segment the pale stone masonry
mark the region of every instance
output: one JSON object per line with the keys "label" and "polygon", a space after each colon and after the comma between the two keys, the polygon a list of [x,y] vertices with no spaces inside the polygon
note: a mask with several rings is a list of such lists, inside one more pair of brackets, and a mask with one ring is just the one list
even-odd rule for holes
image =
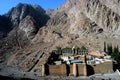
{"label": "pale stone masonry", "polygon": [[[103,74],[106,73],[112,73],[113,71],[113,66],[112,61],[106,61],[106,62],[99,64],[93,64],[79,63],[74,63],[69,65],[69,64],[54,65],[50,65],[48,64],[42,65],[42,76],[49,75],[60,75],[65,76],[69,75],[78,76],[86,76],[94,74],[103,73]],[[68,66],[70,67],[67,67]]]}

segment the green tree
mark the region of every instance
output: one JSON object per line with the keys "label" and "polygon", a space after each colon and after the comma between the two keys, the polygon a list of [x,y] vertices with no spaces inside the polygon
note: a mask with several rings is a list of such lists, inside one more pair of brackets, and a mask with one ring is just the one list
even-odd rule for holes
{"label": "green tree", "polygon": [[84,55],[88,54],[88,49],[86,47],[82,46],[81,49],[81,53],[85,54]]}
{"label": "green tree", "polygon": [[81,49],[78,47],[77,49],[77,53],[81,53]]}
{"label": "green tree", "polygon": [[117,48],[115,45],[113,53],[114,52],[115,53],[119,53],[119,49],[117,45]]}
{"label": "green tree", "polygon": [[117,61],[118,64],[120,64],[120,56],[119,47],[117,46],[115,46],[113,50],[113,54],[112,52],[111,57],[116,61]]}
{"label": "green tree", "polygon": [[58,54],[62,54],[62,48],[60,47],[56,47],[57,51]]}
{"label": "green tree", "polygon": [[83,50],[87,50],[86,47],[83,46],[79,49]]}
{"label": "green tree", "polygon": [[112,44],[107,44],[107,54],[110,55],[111,55],[113,51]]}
{"label": "green tree", "polygon": [[106,50],[106,42],[104,42],[104,52],[108,52]]}
{"label": "green tree", "polygon": [[66,47],[67,48],[63,48],[62,51],[64,53],[72,53],[72,48]]}

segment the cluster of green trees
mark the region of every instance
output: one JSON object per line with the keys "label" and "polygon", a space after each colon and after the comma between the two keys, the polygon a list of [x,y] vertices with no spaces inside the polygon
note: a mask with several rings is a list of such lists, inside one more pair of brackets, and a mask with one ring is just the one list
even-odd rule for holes
{"label": "cluster of green trees", "polygon": [[82,46],[82,47],[73,48],[67,47],[63,48],[59,47],[57,47],[56,53],[60,54],[65,53],[76,53],[85,52],[86,51],[87,53],[88,49],[86,47]]}
{"label": "cluster of green trees", "polygon": [[105,52],[113,58],[111,59],[113,59],[118,63],[116,64],[120,64],[120,55],[119,46],[117,45],[118,46],[114,46],[110,43],[108,44],[107,45],[105,41],[104,43],[104,52]]}
{"label": "cluster of green trees", "polygon": [[66,54],[67,53],[71,54],[75,54],[83,52],[83,54],[85,54],[87,50],[88,53],[88,49],[86,47],[82,46],[83,47],[78,47],[74,48],[68,47],[62,48],[60,47],[56,47],[56,50],[53,51],[50,56],[47,63],[50,64],[55,64],[54,61],[59,61],[60,60],[61,61],[60,55]]}

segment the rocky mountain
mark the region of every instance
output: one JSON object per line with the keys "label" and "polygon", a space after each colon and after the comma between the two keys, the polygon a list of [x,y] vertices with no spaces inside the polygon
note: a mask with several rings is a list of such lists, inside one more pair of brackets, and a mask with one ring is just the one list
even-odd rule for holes
{"label": "rocky mountain", "polygon": [[[39,5],[31,5],[19,3],[16,7],[12,8],[7,14],[3,15],[3,19],[0,19],[1,21],[1,27],[2,31],[4,31],[6,33],[5,30],[10,33],[6,34],[7,36],[8,37],[6,38],[11,40],[7,40],[11,43],[19,44],[20,45],[19,41],[20,42],[27,42],[33,38],[34,38],[35,35],[39,29],[40,28],[46,24],[48,19],[49,19],[49,17],[46,13],[46,11],[42,9]],[[3,28],[2,26],[3,23]]]}
{"label": "rocky mountain", "polygon": [[51,16],[54,11],[54,9],[47,9],[46,12],[47,15]]}
{"label": "rocky mountain", "polygon": [[16,7],[12,8],[8,13],[1,16],[0,17],[0,34],[1,32],[0,36],[1,40],[0,41],[0,47],[1,61],[8,59],[6,56],[6,55],[10,55],[9,56],[14,53],[18,50],[18,51],[27,46],[31,44],[31,40],[34,38],[37,33],[39,29],[40,28],[44,26],[47,22],[50,17],[46,14],[46,11],[42,9],[39,5],[32,5],[19,3]]}
{"label": "rocky mountain", "polygon": [[[60,15],[58,14],[62,14],[62,13],[67,15],[68,16],[67,21],[70,20],[70,22],[69,33],[73,33],[75,34],[82,35],[80,34],[84,32],[84,31],[88,33],[99,33],[99,29],[101,33],[101,29],[102,30],[104,34],[105,33],[105,32],[109,34],[115,35],[119,35],[120,17],[119,18],[120,13],[118,12],[119,10],[119,6],[120,8],[119,2],[118,0],[114,0],[113,6],[114,4],[115,6],[116,7],[112,6],[114,7],[113,9],[108,7],[107,4],[105,6],[105,0],[104,2],[101,0],[76,0],[72,1],[74,0],[70,0],[67,2],[57,10],[56,11],[54,18],[55,17],[58,15],[59,18]],[[56,22],[58,22],[57,19]],[[108,34],[105,34],[105,36],[106,35]],[[61,21],[63,21],[62,19]],[[114,11],[115,10],[117,11]]]}
{"label": "rocky mountain", "polygon": [[[103,45],[102,45],[105,40],[114,44],[118,44],[119,43],[114,41],[116,40],[114,39],[119,40],[120,34],[119,30],[120,22],[120,16],[119,10],[120,4],[118,0],[111,0],[111,3],[107,3],[107,1],[99,0],[68,0],[67,2],[55,10],[52,14],[50,20],[48,20],[47,25],[47,29],[45,28],[45,32],[46,30],[45,34],[44,31],[41,34],[41,28],[39,31],[37,35],[33,40],[33,41],[37,42],[41,41],[42,38],[43,42],[54,42],[54,45],[52,46],[62,46],[60,47],[70,46],[72,47],[73,45],[77,46],[81,45],[85,45],[86,47],[96,49],[97,47],[98,51]],[[112,7],[108,5],[110,5],[115,5]],[[43,33],[44,37],[41,36]],[[54,37],[52,36],[57,35]],[[40,36],[42,37],[37,37]],[[50,35],[51,34],[53,35]]]}
{"label": "rocky mountain", "polygon": [[50,17],[45,14],[45,10],[44,10],[38,5],[31,5],[19,3],[16,7],[12,8],[7,14],[4,15],[9,18],[10,18],[10,19],[13,24],[13,26],[18,26],[21,20],[22,21],[27,15],[28,17],[28,15],[33,17],[36,21],[38,23],[39,23],[40,26],[42,26],[46,23],[49,18]]}
{"label": "rocky mountain", "polygon": [[[0,56],[1,54],[0,60],[1,64],[3,63],[8,66],[15,67],[19,70],[22,71],[30,71],[34,72],[34,69],[37,73],[42,71],[36,69],[40,66],[40,65],[45,63],[49,54],[46,54],[59,47],[67,47],[67,46],[71,47],[75,46],[77,47],[84,46],[88,48],[90,50],[103,50],[103,44],[104,42],[111,43],[115,45],[119,45],[120,35],[120,0],[68,0],[62,5],[54,10],[49,9],[45,11],[40,6],[36,5],[24,4],[20,3],[15,7],[10,10],[7,14],[0,16],[0,34],[1,38],[0,43],[1,44],[0,49]],[[41,55],[43,57],[39,57]],[[46,53],[42,55],[44,53],[42,52]]]}

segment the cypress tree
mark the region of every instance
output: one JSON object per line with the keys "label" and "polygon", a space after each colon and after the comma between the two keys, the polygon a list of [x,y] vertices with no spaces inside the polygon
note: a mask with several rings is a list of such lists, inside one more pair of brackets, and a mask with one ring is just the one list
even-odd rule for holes
{"label": "cypress tree", "polygon": [[117,51],[119,54],[119,46],[117,44]]}
{"label": "cypress tree", "polygon": [[120,56],[119,49],[118,45],[114,47],[114,50],[111,56],[114,60],[116,60],[119,65],[120,63]]}
{"label": "cypress tree", "polygon": [[104,42],[104,52],[108,52],[106,50],[106,42]]}
{"label": "cypress tree", "polygon": [[108,55],[111,55],[113,51],[112,48],[113,50],[112,45],[113,44],[107,44],[107,51]]}
{"label": "cypress tree", "polygon": [[109,44],[107,44],[107,53],[109,56]]}
{"label": "cypress tree", "polygon": [[112,44],[110,42],[110,50],[109,48],[110,52],[109,54],[111,55],[113,52]]}

